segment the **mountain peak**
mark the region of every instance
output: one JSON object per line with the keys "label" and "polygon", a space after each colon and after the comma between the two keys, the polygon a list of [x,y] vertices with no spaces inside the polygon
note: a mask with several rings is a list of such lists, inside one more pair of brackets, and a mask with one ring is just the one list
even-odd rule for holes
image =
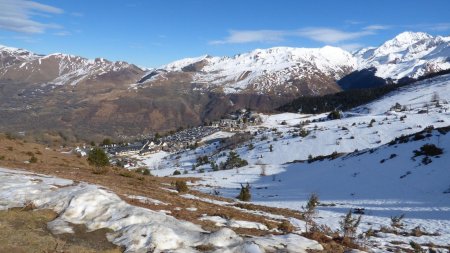
{"label": "mountain peak", "polygon": [[433,37],[429,34],[422,32],[418,32],[406,31],[399,34],[391,40],[396,40],[396,41],[408,43],[415,42],[425,39],[429,39]]}
{"label": "mountain peak", "polygon": [[433,36],[423,32],[415,32],[407,31],[399,34],[395,37],[392,39],[387,41],[378,48],[375,53],[385,55],[390,53],[397,52],[404,50],[410,46],[420,41],[433,38]]}

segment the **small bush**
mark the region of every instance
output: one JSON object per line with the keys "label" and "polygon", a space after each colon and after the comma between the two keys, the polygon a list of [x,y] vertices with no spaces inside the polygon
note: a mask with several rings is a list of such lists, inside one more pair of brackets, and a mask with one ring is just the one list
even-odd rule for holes
{"label": "small bush", "polygon": [[332,120],[337,119],[341,119],[341,113],[339,111],[335,110],[333,111],[332,111],[328,114],[328,118]]}
{"label": "small bush", "polygon": [[109,168],[107,167],[94,167],[92,173],[94,174],[101,175],[106,174],[109,170]]}
{"label": "small bush", "polygon": [[208,164],[210,162],[207,156],[206,155],[204,156],[197,157],[196,162],[197,162],[196,166],[200,166],[206,164]]}
{"label": "small bush", "polygon": [[134,176],[132,172],[128,170],[125,170],[121,172],[120,171],[119,175],[125,177],[129,178],[133,178]]}
{"label": "small bush", "polygon": [[421,150],[414,150],[415,156],[425,155],[426,156],[437,156],[442,154],[443,152],[443,150],[433,144],[425,144],[419,149]]}
{"label": "small bush", "polygon": [[391,219],[391,226],[394,227],[398,228],[402,228],[403,226],[402,220],[404,219],[405,215],[406,214],[402,214],[399,216],[392,216]]}
{"label": "small bush", "polygon": [[240,158],[240,157],[236,152],[232,151],[231,150],[227,158],[227,159],[221,168],[225,170],[229,169],[238,168],[248,165],[248,162],[245,160]]}
{"label": "small bush", "polygon": [[304,138],[305,137],[309,135],[309,131],[303,128],[302,128],[299,133],[300,136]]}
{"label": "small bush", "polygon": [[175,170],[173,173],[173,175],[181,175],[181,172],[179,170]]}
{"label": "small bush", "polygon": [[184,192],[188,192],[189,190],[189,189],[185,181],[181,180],[177,180],[175,183],[176,190],[180,193]]}
{"label": "small bush", "polygon": [[29,160],[30,163],[37,163],[38,159],[33,155]]}
{"label": "small bush", "polygon": [[144,167],[141,167],[135,170],[135,172],[139,174],[141,174],[147,176],[151,176],[151,173],[149,169]]}
{"label": "small bush", "polygon": [[203,245],[199,245],[195,247],[195,249],[201,252],[211,252],[215,249],[213,245],[211,244],[201,244]]}
{"label": "small bush", "polygon": [[413,241],[410,241],[410,245],[413,250],[414,253],[423,253],[426,251],[422,249],[421,245]]}
{"label": "small bush", "polygon": [[350,209],[348,213],[346,215],[343,220],[339,222],[341,229],[344,238],[354,238],[357,228],[359,225],[361,221],[362,216],[361,215],[357,218],[353,218],[352,215],[352,210]]}
{"label": "small bush", "polygon": [[246,186],[243,186],[241,183],[241,189],[239,194],[236,198],[242,201],[250,201],[251,199],[250,186],[247,182]]}
{"label": "small bush", "polygon": [[305,229],[307,234],[309,232],[308,229],[313,227],[316,226],[314,219],[316,212],[316,207],[318,206],[319,202],[319,198],[317,194],[313,193],[310,196],[308,201],[306,207],[302,207],[303,211],[303,217],[305,221]]}
{"label": "small bush", "polygon": [[287,220],[283,220],[278,226],[278,229],[284,233],[285,234],[292,233],[294,230],[295,229],[293,225]]}
{"label": "small bush", "polygon": [[90,165],[95,165],[93,166],[100,167],[106,166],[110,165],[109,160],[106,154],[102,148],[94,147],[89,153],[87,159]]}

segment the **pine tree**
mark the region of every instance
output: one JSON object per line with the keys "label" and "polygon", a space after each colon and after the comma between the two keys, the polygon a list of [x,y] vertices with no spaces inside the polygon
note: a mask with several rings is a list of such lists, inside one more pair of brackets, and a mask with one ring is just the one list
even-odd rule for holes
{"label": "pine tree", "polygon": [[98,147],[94,147],[89,153],[87,159],[90,165],[96,166],[97,168],[100,167],[108,166],[110,164],[107,156],[103,149]]}
{"label": "pine tree", "polygon": [[353,218],[352,215],[352,211],[351,208],[347,214],[346,214],[345,218],[341,221],[340,222],[340,226],[343,233],[343,237],[346,238],[353,238],[359,225],[361,221],[362,215],[361,215],[357,218]]}
{"label": "pine tree", "polygon": [[316,213],[316,208],[319,203],[319,198],[317,194],[313,193],[310,197],[307,203],[306,207],[301,208],[304,210],[303,216],[305,220],[305,228],[307,234],[309,229],[309,228],[313,227],[315,224],[314,220],[313,220]]}

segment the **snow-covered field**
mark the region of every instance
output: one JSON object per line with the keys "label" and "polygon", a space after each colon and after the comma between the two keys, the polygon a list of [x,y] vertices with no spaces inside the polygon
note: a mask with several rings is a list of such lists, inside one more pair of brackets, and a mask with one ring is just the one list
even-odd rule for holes
{"label": "snow-covered field", "polygon": [[[344,118],[337,120],[326,120],[327,114],[307,115],[287,113],[263,116],[264,122],[261,126],[248,128],[254,136],[252,143],[254,148],[250,149],[247,142],[234,151],[249,162],[248,166],[231,170],[211,171],[209,164],[192,169],[198,156],[207,155],[218,164],[225,161],[228,149],[217,153],[218,143],[214,143],[176,155],[168,154],[158,157],[158,163],[165,169],[151,171],[159,176],[170,175],[176,169],[187,175],[203,178],[196,186],[203,191],[210,192],[214,190],[224,196],[233,198],[238,194],[241,183],[249,182],[252,187],[252,201],[261,204],[279,207],[286,207],[299,210],[305,203],[311,193],[317,193],[322,202],[333,206],[321,207],[317,221],[334,229],[340,228],[338,223],[350,208],[365,208],[359,234],[371,228],[375,230],[385,227],[390,227],[390,217],[405,214],[403,232],[408,232],[418,226],[426,232],[439,234],[432,236],[403,236],[380,232],[378,237],[373,237],[366,243],[382,252],[395,246],[409,248],[409,240],[424,244],[429,242],[442,246],[450,246],[450,166],[450,135],[442,134],[435,130],[432,135],[420,140],[392,145],[387,144],[398,137],[414,134],[430,126],[437,128],[450,125],[450,75],[432,78],[404,88],[369,104],[344,113]],[[443,149],[443,154],[438,157],[431,157],[432,162],[428,164],[422,162],[423,156],[414,157],[414,150],[418,150],[425,144],[433,144]],[[329,155],[335,153],[351,153],[334,160],[317,161],[312,163],[302,162],[310,157]],[[299,124],[304,124],[303,129],[310,131],[306,137],[298,136]],[[403,111],[390,110],[397,103],[407,109]],[[438,107],[432,100],[437,97],[440,102]]]}
{"label": "snow-covered field", "polygon": [[[115,244],[124,246],[127,252],[197,252],[195,247],[201,245],[212,245],[216,252],[246,252],[250,253],[272,251],[281,248],[287,249],[291,252],[306,252],[306,249],[322,249],[321,245],[316,242],[295,234],[260,237],[241,237],[228,228],[223,228],[213,233],[205,231],[199,226],[185,221],[178,220],[164,213],[129,205],[109,190],[93,185],[15,170],[0,169],[0,210],[32,204],[40,209],[51,209],[59,214],[57,218],[48,224],[48,228],[55,234],[64,233],[74,233],[71,224],[84,224],[90,231],[102,228],[108,228],[114,231],[107,235],[109,240]],[[261,224],[242,221],[231,221],[227,226],[236,227],[254,227],[265,226]]]}

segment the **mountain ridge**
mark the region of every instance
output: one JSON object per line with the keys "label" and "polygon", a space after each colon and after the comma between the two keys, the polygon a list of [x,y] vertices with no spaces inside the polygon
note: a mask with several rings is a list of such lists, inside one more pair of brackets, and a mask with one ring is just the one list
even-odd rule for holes
{"label": "mountain ridge", "polygon": [[[401,76],[413,76],[437,72],[443,69],[450,69],[450,38],[419,33],[405,33],[384,44],[383,55],[376,53],[377,48],[371,48],[351,54],[343,49],[328,46],[314,49],[281,47],[258,49],[231,57],[217,57],[206,55],[194,58],[187,58],[150,70],[122,61],[113,62],[101,58],[91,59],[65,54],[39,55],[23,49],[0,46],[0,115],[4,121],[0,125],[0,131],[32,131],[36,130],[60,132],[69,131],[70,135],[85,138],[102,138],[106,136],[134,136],[201,124],[219,118],[224,114],[243,108],[269,112],[301,96],[321,96],[342,91],[343,87],[357,88],[372,75],[376,77],[375,86],[398,81]],[[351,84],[345,85],[338,82],[359,71],[363,74],[363,78],[347,78]],[[393,74],[388,78],[378,77],[381,73]]]}

